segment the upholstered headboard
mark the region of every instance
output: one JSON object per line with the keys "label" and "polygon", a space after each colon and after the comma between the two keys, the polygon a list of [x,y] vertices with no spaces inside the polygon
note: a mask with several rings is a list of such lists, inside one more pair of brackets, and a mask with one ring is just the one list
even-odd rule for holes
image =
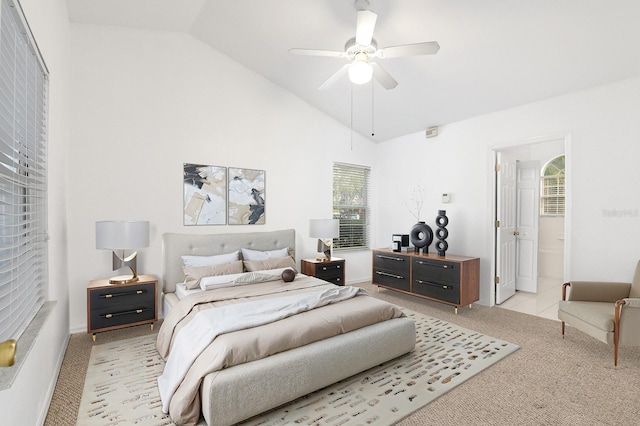
{"label": "upholstered headboard", "polygon": [[214,255],[229,253],[244,248],[256,250],[271,250],[288,247],[291,255],[295,258],[295,229],[288,229],[268,232],[235,233],[221,234],[190,234],[168,233],[163,234],[162,241],[163,265],[162,279],[164,293],[174,292],[176,284],[184,281],[183,265],[181,255],[195,255],[199,256]]}

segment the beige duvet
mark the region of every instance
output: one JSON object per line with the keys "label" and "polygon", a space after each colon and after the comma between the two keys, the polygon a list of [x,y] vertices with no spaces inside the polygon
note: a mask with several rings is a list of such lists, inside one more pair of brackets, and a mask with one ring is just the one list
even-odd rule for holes
{"label": "beige duvet", "polygon": [[[350,299],[297,314],[293,316],[264,325],[220,335],[206,348],[190,367],[184,379],[175,392],[169,406],[169,414],[174,422],[181,425],[195,425],[199,418],[201,409],[199,389],[204,376],[222,369],[251,361],[370,325],[377,322],[404,316],[401,310],[393,305],[368,296],[357,296]],[[157,346],[159,353],[166,359],[169,355],[174,337],[193,317],[200,310],[261,299],[315,291],[334,286],[316,278],[300,277],[289,283],[278,281],[219,289],[190,295],[176,304],[164,321],[158,335]]]}

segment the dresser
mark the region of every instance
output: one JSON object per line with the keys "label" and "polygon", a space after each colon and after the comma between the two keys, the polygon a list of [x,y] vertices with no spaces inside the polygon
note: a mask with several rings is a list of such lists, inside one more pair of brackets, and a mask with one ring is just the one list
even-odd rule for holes
{"label": "dresser", "polygon": [[480,258],[453,255],[439,256],[435,253],[426,254],[410,252],[395,252],[389,249],[377,249],[372,252],[373,260],[372,283],[378,286],[455,306],[456,314],[460,306],[470,305],[479,300],[479,274]]}
{"label": "dresser", "polygon": [[331,260],[305,259],[301,259],[301,272],[306,275],[313,276],[337,285],[344,285],[345,281],[345,259],[337,258],[332,257]]}
{"label": "dresser", "polygon": [[110,284],[108,279],[91,280],[87,288],[87,332],[93,334],[93,340],[96,341],[96,333],[142,324],[150,324],[153,330],[153,323],[157,321],[158,282],[155,277],[148,275],[140,275],[138,282],[123,284]]}

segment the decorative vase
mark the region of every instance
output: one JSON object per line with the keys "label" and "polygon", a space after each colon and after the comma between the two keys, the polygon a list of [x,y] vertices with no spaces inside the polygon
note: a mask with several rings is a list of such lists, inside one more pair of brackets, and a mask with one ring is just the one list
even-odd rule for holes
{"label": "decorative vase", "polygon": [[411,228],[410,234],[410,239],[414,247],[415,252],[420,252],[420,249],[422,249],[424,253],[428,253],[428,249],[433,240],[433,232],[431,228],[424,221],[420,221]]}
{"label": "decorative vase", "polygon": [[435,231],[436,237],[439,240],[435,243],[435,247],[437,251],[439,256],[445,256],[445,253],[448,248],[448,243],[445,241],[448,236],[448,231],[446,227],[448,223],[448,218],[446,215],[446,210],[439,210],[436,219],[437,230]]}

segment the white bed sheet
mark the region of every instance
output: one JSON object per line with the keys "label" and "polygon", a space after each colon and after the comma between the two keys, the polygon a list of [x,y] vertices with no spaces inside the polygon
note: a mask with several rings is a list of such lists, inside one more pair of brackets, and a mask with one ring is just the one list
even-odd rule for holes
{"label": "white bed sheet", "polygon": [[[189,295],[205,291],[198,287],[190,290],[186,288],[186,283],[182,282],[175,285],[175,289],[176,289],[175,293],[174,293],[178,300],[180,300]],[[169,302],[165,295],[163,302],[163,317],[167,316],[173,304]],[[306,277],[306,275],[301,273],[297,273],[296,277]]]}

